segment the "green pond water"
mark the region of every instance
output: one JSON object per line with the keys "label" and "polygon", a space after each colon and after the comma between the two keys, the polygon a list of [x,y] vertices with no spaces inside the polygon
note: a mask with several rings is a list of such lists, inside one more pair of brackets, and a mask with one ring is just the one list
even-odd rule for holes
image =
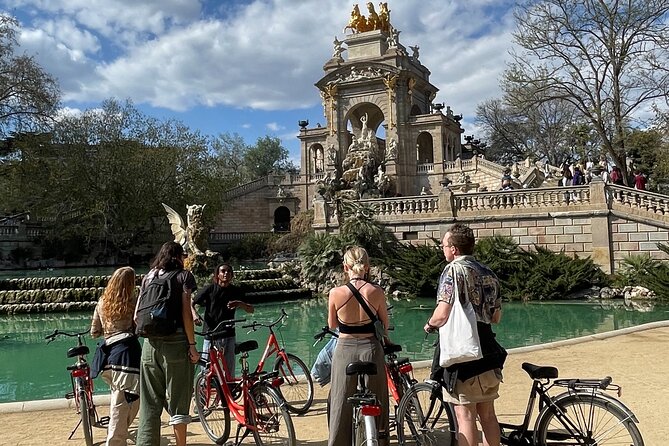
{"label": "green pond water", "polygon": [[[54,314],[0,316],[0,402],[6,402],[60,398],[68,391],[69,377],[66,368],[73,360],[66,358],[66,351],[72,344],[72,340],[60,339],[47,345],[43,338],[55,329],[70,331],[84,330],[89,326],[91,313],[58,313]],[[638,309],[627,308],[620,304],[574,303],[505,303],[502,321],[495,329],[501,344],[508,348],[531,345],[609,331],[650,322],[669,319],[669,307],[656,305]],[[258,305],[252,319],[260,321],[271,321],[280,314],[280,308],[284,308],[289,316],[285,324],[280,330],[280,338],[288,350],[299,355],[310,367],[323,344],[313,345],[313,337],[326,322],[326,302],[322,298],[308,301],[266,304]],[[392,339],[403,346],[403,354],[414,360],[431,359],[433,336],[426,340],[422,328],[434,305],[432,299],[419,299],[412,301],[394,301],[391,319],[394,329],[391,333]],[[267,340],[267,330],[249,334],[238,328],[238,340],[256,339],[262,348]],[[107,392],[106,384],[98,379],[95,386],[99,392]],[[91,350],[90,361],[96,344],[94,340],[86,339]],[[261,352],[257,350],[251,359],[256,361]]]}

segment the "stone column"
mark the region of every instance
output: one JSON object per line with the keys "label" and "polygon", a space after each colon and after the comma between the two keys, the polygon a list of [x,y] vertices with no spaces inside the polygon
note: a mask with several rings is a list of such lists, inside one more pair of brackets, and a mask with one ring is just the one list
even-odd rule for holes
{"label": "stone column", "polygon": [[606,195],[606,185],[599,176],[594,175],[590,184],[590,198],[593,209],[593,213],[591,219],[592,243],[592,260],[596,264],[607,274],[611,274],[613,269],[613,261],[611,237],[611,231],[609,219],[609,210],[608,201]]}

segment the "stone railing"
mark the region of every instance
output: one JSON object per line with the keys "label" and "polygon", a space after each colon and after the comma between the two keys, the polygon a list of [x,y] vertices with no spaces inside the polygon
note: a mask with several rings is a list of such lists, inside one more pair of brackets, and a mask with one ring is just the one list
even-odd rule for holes
{"label": "stone railing", "polygon": [[311,178],[312,182],[316,182],[320,180],[323,180],[326,176],[326,172],[319,172],[311,175]]}
{"label": "stone railing", "polygon": [[590,188],[586,186],[573,186],[571,187],[528,189],[482,193],[460,194],[453,196],[453,208],[456,215],[467,213],[486,211],[513,210],[518,211],[544,209],[554,210],[559,207],[568,210],[576,206],[591,205]]}
{"label": "stone railing", "polygon": [[[520,189],[509,191],[474,193],[454,193],[446,187],[437,195],[360,200],[360,204],[365,204],[372,208],[380,222],[400,220],[404,218],[413,221],[419,219],[432,217],[450,220],[462,217],[469,219],[499,217],[511,218],[522,215],[553,215],[566,212],[594,212],[598,214],[613,212],[651,219],[662,225],[669,225],[669,196],[641,191],[625,187],[605,184],[599,180],[588,185],[550,188]],[[338,227],[338,222],[334,203],[328,203],[322,200],[318,202],[322,208],[315,206],[315,219],[314,223],[316,228]]]}
{"label": "stone railing", "polygon": [[620,210],[639,211],[645,212],[661,216],[669,216],[669,198],[668,196],[629,188],[610,184],[607,188],[608,199],[610,200],[612,209]]}
{"label": "stone railing", "polygon": [[229,200],[243,195],[260,189],[268,185],[269,181],[269,177],[262,177],[252,181],[228,190],[223,194],[223,199]]}
{"label": "stone railing", "polygon": [[417,165],[417,173],[420,174],[430,173],[434,172],[434,163],[423,163]]}
{"label": "stone railing", "polygon": [[423,195],[425,196],[408,197],[385,199],[372,199],[360,200],[359,203],[371,207],[379,217],[393,216],[398,215],[421,215],[434,214],[439,211],[439,201],[437,196],[431,195]]}

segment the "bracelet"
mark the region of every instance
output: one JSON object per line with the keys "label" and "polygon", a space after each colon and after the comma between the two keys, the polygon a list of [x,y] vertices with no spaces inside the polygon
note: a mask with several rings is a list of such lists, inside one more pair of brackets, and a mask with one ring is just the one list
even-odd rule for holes
{"label": "bracelet", "polygon": [[436,329],[439,327],[434,326],[429,323],[429,319],[426,323],[430,329]]}
{"label": "bracelet", "polygon": [[198,344],[195,343],[188,343],[189,346],[194,346]]}

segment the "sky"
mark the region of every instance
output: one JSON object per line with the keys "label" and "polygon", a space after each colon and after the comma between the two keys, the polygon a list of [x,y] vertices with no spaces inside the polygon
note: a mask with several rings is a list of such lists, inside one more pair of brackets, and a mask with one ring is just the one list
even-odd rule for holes
{"label": "sky", "polygon": [[[129,99],[145,114],[161,119],[174,118],[205,134],[238,133],[250,144],[267,135],[280,138],[295,163],[299,164],[298,120],[308,119],[311,127],[325,122],[318,90],[314,85],[324,74],[322,67],[332,54],[334,37],[344,40],[343,28],[348,22],[353,4],[350,0],[0,0],[0,10],[17,18],[22,26],[19,36],[20,51],[32,55],[43,68],[59,81],[64,112],[73,113],[97,107],[107,98]],[[463,113],[465,134],[477,134],[474,122],[477,103],[500,96],[499,80],[509,58],[514,24],[512,13],[513,0],[389,0],[390,23],[401,32],[399,40],[406,47],[419,45],[421,62],[431,71],[431,83],[440,90],[434,102],[449,104],[455,114]],[[366,15],[366,2],[358,2],[361,12]]]}

